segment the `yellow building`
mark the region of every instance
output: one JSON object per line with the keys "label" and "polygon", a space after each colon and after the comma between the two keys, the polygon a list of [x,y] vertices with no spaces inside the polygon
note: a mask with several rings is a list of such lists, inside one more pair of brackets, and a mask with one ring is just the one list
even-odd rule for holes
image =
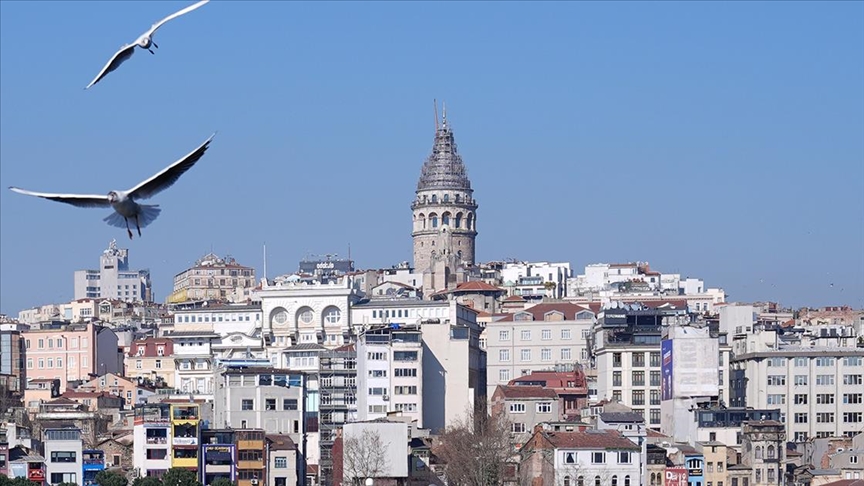
{"label": "yellow building", "polygon": [[196,403],[185,402],[183,403],[171,403],[170,408],[172,439],[172,450],[171,466],[177,468],[186,468],[198,474],[198,456],[200,429],[200,405]]}

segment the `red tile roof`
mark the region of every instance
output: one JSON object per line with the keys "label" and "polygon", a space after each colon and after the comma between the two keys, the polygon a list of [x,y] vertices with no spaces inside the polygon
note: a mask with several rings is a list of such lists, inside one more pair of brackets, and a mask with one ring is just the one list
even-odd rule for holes
{"label": "red tile roof", "polygon": [[503,302],[525,302],[524,298],[518,295],[513,295],[509,297],[508,297],[503,300]]}
{"label": "red tile roof", "polygon": [[585,430],[587,431],[559,432],[544,432],[549,440],[556,448],[563,449],[589,449],[616,450],[625,449],[638,450],[641,448],[630,440],[625,437],[615,430]]}
{"label": "red tile roof", "polygon": [[455,292],[466,292],[473,291],[488,292],[492,291],[497,292],[504,292],[504,289],[491,285],[483,281],[471,281],[458,284],[454,291]]}
{"label": "red tile roof", "polygon": [[516,314],[527,312],[533,315],[533,320],[538,321],[543,321],[545,315],[551,312],[561,312],[564,316],[564,320],[574,320],[577,313],[585,311],[592,312],[591,309],[578,305],[570,303],[558,302],[560,303],[543,303],[532,306],[518,312],[509,315],[501,320],[507,322],[513,321]]}
{"label": "red tile roof", "polygon": [[500,385],[496,387],[496,391],[500,390],[505,399],[558,399],[557,393],[553,390],[539,386],[525,386],[527,385],[514,386]]}

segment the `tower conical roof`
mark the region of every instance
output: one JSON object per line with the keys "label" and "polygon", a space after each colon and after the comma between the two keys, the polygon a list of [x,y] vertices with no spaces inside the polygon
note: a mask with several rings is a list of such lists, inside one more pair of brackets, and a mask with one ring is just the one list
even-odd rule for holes
{"label": "tower conical roof", "polygon": [[445,113],[442,125],[436,129],[435,137],[432,152],[423,165],[417,187],[417,191],[440,188],[471,190],[471,185],[467,175],[467,171],[458,152],[453,133],[447,122]]}

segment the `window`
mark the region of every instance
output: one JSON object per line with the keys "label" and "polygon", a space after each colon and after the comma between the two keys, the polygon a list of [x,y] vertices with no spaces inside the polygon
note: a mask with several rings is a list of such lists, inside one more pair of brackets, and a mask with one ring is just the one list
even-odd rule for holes
{"label": "window", "polygon": [[524,413],[526,412],[526,408],[525,403],[511,403],[509,407],[510,413]]}
{"label": "window", "polygon": [[547,341],[552,339],[552,331],[548,329],[545,329],[541,331],[541,340]]}
{"label": "window", "polygon": [[44,369],[44,360],[43,358],[39,358],[38,361],[38,368],[40,369]]}
{"label": "window", "polygon": [[794,403],[797,405],[803,405],[808,403],[808,395],[806,394],[795,394],[794,397]]}
{"label": "window", "polygon": [[394,395],[417,395],[417,388],[416,384],[411,386],[394,386]]}
{"label": "window", "polygon": [[834,385],[835,381],[834,379],[834,375],[817,375],[816,380],[816,385]]}
{"label": "window", "polygon": [[572,359],[571,356],[571,348],[562,348],[560,351],[560,356],[562,361],[568,361]]}
{"label": "window", "polygon": [[531,331],[529,330],[522,330],[521,333],[521,340],[523,341],[527,341],[531,340]]}
{"label": "window", "polygon": [[276,456],[274,463],[274,468],[279,469],[286,469],[287,467],[287,457]]}
{"label": "window", "polygon": [[785,375],[769,375],[767,378],[767,386],[785,386],[786,382],[786,378]]}
{"label": "window", "polygon": [[630,464],[631,460],[631,457],[630,452],[626,451],[620,451],[618,454],[618,463],[621,464]]}
{"label": "window", "polygon": [[162,360],[155,360],[155,369],[161,369],[162,367]]}
{"label": "window", "polygon": [[619,352],[617,352],[612,354],[612,363],[613,367],[621,367],[622,363],[622,354]]}
{"label": "window", "polygon": [[499,331],[499,340],[502,341],[509,341],[510,339],[510,331],[506,330],[503,330]]}
{"label": "window", "polygon": [[834,423],[835,419],[835,414],[832,412],[819,412],[815,415],[817,415],[817,423]]}
{"label": "window", "polygon": [[660,405],[661,403],[660,391],[655,389],[654,390],[650,390],[650,400],[649,404],[652,405]]}
{"label": "window", "polygon": [[53,484],[68,483],[77,484],[77,473],[51,473],[50,478],[50,483]]}
{"label": "window", "polygon": [[797,385],[801,385],[806,386],[808,383],[808,375],[795,375],[794,380],[794,384]]}
{"label": "window", "polygon": [[808,423],[808,414],[806,413],[795,413],[794,416],[794,422],[797,423]]}
{"label": "window", "polygon": [[622,386],[622,372],[620,371],[613,371],[613,386]]}
{"label": "window", "polygon": [[651,409],[649,410],[650,424],[655,425],[659,425],[661,422],[661,414],[660,409]]}
{"label": "window", "polygon": [[387,359],[385,353],[383,352],[368,352],[367,355],[367,359],[371,361],[382,361]]}
{"label": "window", "polygon": [[571,338],[571,330],[569,329],[561,329],[561,339],[564,340],[570,340]]}
{"label": "window", "polygon": [[543,348],[541,351],[541,361],[546,362],[551,361],[552,357],[551,349],[547,348]]}
{"label": "window", "polygon": [[632,405],[645,405],[645,394],[644,390],[633,390],[632,393]]}
{"label": "window", "polygon": [[834,367],[835,365],[835,358],[831,357],[817,357],[815,360],[817,368],[818,367]]}
{"label": "window", "polygon": [[510,370],[508,369],[500,369],[499,372],[499,381],[506,382],[510,381]]}
{"label": "window", "polygon": [[843,423],[858,423],[862,422],[862,412],[843,412]]}
{"label": "window", "polygon": [[835,403],[835,395],[833,394],[817,394],[816,397],[816,403],[819,404],[831,404]]}
{"label": "window", "polygon": [[522,349],[521,352],[521,361],[525,362],[527,361],[531,361],[531,350],[529,349]]}
{"label": "window", "polygon": [[248,411],[254,410],[254,401],[251,399],[243,399],[241,402],[241,410]]}
{"label": "window", "polygon": [[552,407],[551,402],[541,402],[536,404],[536,412],[539,413],[551,413],[552,411]]}
{"label": "window", "polygon": [[858,374],[856,375],[844,375],[843,380],[844,385],[862,385],[862,375]]}
{"label": "window", "polygon": [[632,366],[635,367],[644,367],[645,365],[645,354],[641,352],[637,352],[639,353],[633,353],[631,356]]}
{"label": "window", "polygon": [[283,399],[283,410],[298,410],[298,400],[296,399]]}
{"label": "window", "polygon": [[372,378],[386,378],[387,374],[387,370],[369,370],[369,376]]}
{"label": "window", "polygon": [[855,394],[855,393],[849,394],[843,394],[843,404],[858,404],[862,403],[862,394],[860,393]]}
{"label": "window", "polygon": [[785,367],[786,363],[786,359],[782,357],[771,357],[773,358],[769,358],[766,360],[768,368],[769,367]]}
{"label": "window", "polygon": [[276,409],[276,399],[268,398],[269,399],[265,399],[265,410],[268,411],[275,411]]}
{"label": "window", "polygon": [[565,452],[564,455],[564,463],[567,464],[575,464],[576,462],[576,453],[572,452]]}
{"label": "window", "polygon": [[[718,462],[717,465],[717,472],[723,472],[724,470],[724,463],[722,462]],[[718,486],[722,486],[722,482],[720,482],[719,481]]]}
{"label": "window", "polygon": [[34,364],[33,358],[27,358],[27,365],[26,365],[28,369],[33,369],[33,362]]}
{"label": "window", "polygon": [[[861,366],[864,362],[864,358],[863,358],[859,356],[853,356],[851,357],[844,357],[843,362],[844,366]],[[857,456],[855,459],[857,460]]]}
{"label": "window", "polygon": [[660,367],[661,365],[661,356],[659,352],[651,352],[649,357],[650,363],[649,363],[651,367]]}
{"label": "window", "polygon": [[526,429],[525,424],[523,423],[516,422],[512,423],[511,428],[512,433],[524,433]]}
{"label": "window", "polygon": [[510,360],[510,350],[508,349],[502,349],[500,350],[499,351],[499,362],[509,362]]}
{"label": "window", "polygon": [[794,366],[797,367],[804,367],[808,366],[808,358],[804,357],[796,357],[794,360]]}
{"label": "window", "polygon": [[644,386],[645,384],[645,372],[643,371],[633,371],[632,374],[632,378],[633,386]]}
{"label": "window", "polygon": [[605,462],[605,452],[594,452],[591,454],[592,464],[604,464]]}
{"label": "window", "polygon": [[51,454],[51,463],[72,463],[76,462],[76,453],[73,451],[52,451]]}
{"label": "window", "polygon": [[43,349],[44,347],[44,339],[39,339],[38,342],[38,347],[39,349]]}
{"label": "window", "polygon": [[661,372],[659,371],[651,371],[650,374],[650,385],[653,386],[661,386]]}

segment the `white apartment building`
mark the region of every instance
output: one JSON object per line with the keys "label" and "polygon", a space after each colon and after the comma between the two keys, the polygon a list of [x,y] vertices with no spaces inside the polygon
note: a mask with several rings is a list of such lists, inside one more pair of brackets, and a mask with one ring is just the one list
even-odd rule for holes
{"label": "white apartment building", "polygon": [[[480,347],[480,337],[481,329],[477,323],[477,312],[454,301],[424,301],[408,299],[373,300],[362,301],[352,307],[352,321],[360,329],[376,324],[392,324],[419,325],[423,340],[422,387],[423,428],[440,430],[454,421],[464,419],[486,395],[486,353]],[[358,387],[358,396],[365,391]]]}
{"label": "white apartment building", "polygon": [[222,337],[236,333],[251,335],[262,328],[262,310],[260,305],[221,305],[219,306],[206,306],[190,309],[175,310],[174,315],[174,324],[175,330],[194,329],[208,329]]}
{"label": "white apartment building", "polygon": [[500,271],[502,284],[508,290],[510,295],[518,295],[527,299],[548,297],[559,299],[567,295],[567,281],[571,275],[570,262],[559,263],[541,262],[519,262],[517,263],[506,263]]}
{"label": "white apartment building", "polygon": [[812,438],[852,436],[861,432],[864,427],[864,347],[858,347],[854,329],[848,326],[846,336],[822,336],[818,329],[811,336],[779,335],[776,331],[755,326],[752,333],[737,336],[733,343],[735,355],[732,361],[733,372],[743,372],[743,377],[737,378],[747,406],[757,408],[781,408],[781,422],[785,423],[788,441],[802,442]]}
{"label": "white apartment building", "polygon": [[[674,325],[687,325],[692,321],[687,308],[668,305],[652,308],[636,305],[627,305],[616,308],[608,308],[600,312],[591,339],[591,351],[597,371],[597,398],[617,400],[644,416],[648,427],[655,428],[661,425],[661,393],[662,371],[661,344],[664,329]],[[718,399],[729,403],[728,373],[724,370],[730,360],[731,346],[726,344],[726,335],[720,334],[711,338],[717,342],[716,372],[715,379],[718,386]]]}
{"label": "white apartment building", "polygon": [[219,336],[211,331],[207,330],[196,331],[192,330],[185,331],[175,331],[165,336],[173,340],[173,357],[175,364],[175,373],[174,382],[181,393],[189,393],[207,395],[213,394],[213,367],[215,358],[212,346],[214,342],[219,342]]}
{"label": "white apartment building", "polygon": [[266,345],[275,349],[282,349],[302,343],[315,343],[331,349],[350,343],[356,333],[352,326],[351,304],[357,300],[356,291],[352,286],[350,277],[343,278],[327,283],[293,281],[286,279],[275,279],[273,284],[267,283],[263,284],[263,288],[256,293],[256,299],[261,301],[262,334]]}
{"label": "white apartment building", "polygon": [[[643,461],[641,448],[616,430],[596,430],[590,429],[585,431],[557,432],[535,430],[534,435],[522,449],[523,460],[521,484],[548,484],[577,486],[601,485],[637,486],[641,484],[641,473]],[[552,463],[554,477],[549,478],[548,462]],[[535,455],[540,456],[543,460],[534,460]]]}
{"label": "white apartment building", "polygon": [[386,417],[389,412],[399,412],[403,415],[417,421],[417,426],[423,428],[423,349],[422,336],[418,325],[392,325],[368,329],[361,334],[357,342],[358,419],[363,421]]}
{"label": "white apartment building", "polygon": [[83,444],[80,430],[76,428],[49,428],[44,431],[44,447],[46,467],[45,475],[47,484],[52,485],[63,483],[74,483],[81,484],[83,480],[83,459],[82,454]]}
{"label": "white apartment building", "polygon": [[152,301],[152,289],[149,270],[130,270],[128,263],[128,249],[119,249],[116,245],[116,240],[112,240],[107,248],[101,255],[99,269],[79,270],[74,272],[74,296],[75,300],[89,298],[102,298],[115,299],[127,302]]}
{"label": "white apartment building", "polygon": [[509,381],[529,374],[533,371],[552,370],[571,370],[578,363],[586,369],[590,367],[589,338],[595,320],[595,313],[591,309],[570,303],[545,303],[531,306],[502,318],[488,323],[484,331],[487,355],[487,396],[491,397],[497,385],[507,385]]}

